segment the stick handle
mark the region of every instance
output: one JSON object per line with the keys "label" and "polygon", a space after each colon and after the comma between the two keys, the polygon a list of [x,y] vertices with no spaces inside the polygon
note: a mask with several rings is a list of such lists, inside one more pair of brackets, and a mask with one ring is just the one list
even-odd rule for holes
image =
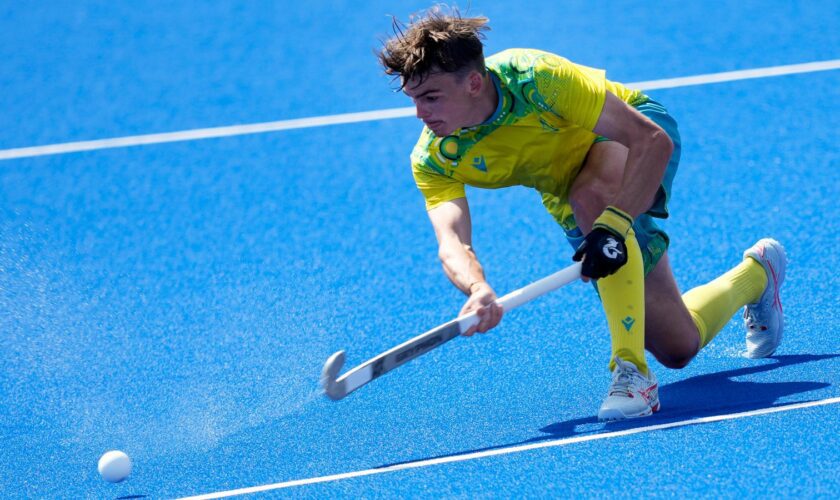
{"label": "stick handle", "polygon": [[[580,278],[581,274],[581,263],[577,262],[555,273],[508,294],[496,300],[496,304],[501,305],[505,313]],[[475,312],[472,312],[457,319],[461,332],[464,332],[479,321]]]}
{"label": "stick handle", "polygon": [[[337,376],[344,363],[345,356],[342,350],[328,359],[322,372],[321,383],[327,395],[334,400],[338,400],[374,379],[457,337],[478,322],[477,313],[473,312],[436,327],[375,357],[356,367],[339,377]],[[495,302],[508,311],[580,278],[580,264],[576,263],[562,270],[506,295]]]}

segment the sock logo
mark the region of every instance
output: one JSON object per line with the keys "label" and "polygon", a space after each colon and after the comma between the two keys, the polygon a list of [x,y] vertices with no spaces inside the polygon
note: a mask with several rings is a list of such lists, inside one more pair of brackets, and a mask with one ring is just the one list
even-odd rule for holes
{"label": "sock logo", "polygon": [[629,316],[628,316],[621,321],[623,325],[626,329],[629,332],[635,322],[635,319]]}

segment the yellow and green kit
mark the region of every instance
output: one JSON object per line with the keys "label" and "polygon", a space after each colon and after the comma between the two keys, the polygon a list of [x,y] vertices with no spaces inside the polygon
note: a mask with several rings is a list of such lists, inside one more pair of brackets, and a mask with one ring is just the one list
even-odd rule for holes
{"label": "yellow and green kit", "polygon": [[[499,96],[497,108],[490,118],[477,126],[460,129],[445,137],[437,137],[429,128],[424,129],[411,154],[413,175],[429,209],[465,195],[465,185],[486,188],[497,188],[518,185],[534,188],[541,193],[543,204],[565,232],[572,247],[576,249],[584,237],[576,222],[567,197],[593,143],[608,139],[596,135],[593,131],[602,111],[608,91],[660,126],[670,136],[674,149],[651,208],[635,218],[627,236],[628,262],[613,275],[599,280],[598,287],[610,327],[613,355],[634,363],[643,373],[647,372],[644,350],[645,307],[644,300],[644,278],[655,266],[668,247],[668,235],[654,223],[654,218],[667,218],[671,186],[680,160],[681,142],[676,123],[664,107],[641,92],[606,79],[605,71],[576,64],[555,54],[531,49],[510,49],[488,57],[486,66]],[[707,345],[739,307],[757,300],[769,282],[762,267],[753,259],[744,259],[739,265],[717,279],[683,294],[683,300],[698,330],[700,347]]]}
{"label": "yellow and green kit", "polygon": [[675,150],[653,207],[637,219],[633,228],[642,249],[645,271],[651,270],[668,246],[668,237],[650,218],[667,218],[667,202],[679,159],[679,136],[676,124],[663,107],[639,91],[606,79],[605,71],[577,64],[557,55],[533,49],[510,49],[488,57],[485,64],[499,96],[497,108],[492,116],[481,125],[460,129],[445,137],[439,137],[425,127],[411,154],[411,161],[415,182],[425,199],[427,210],[465,195],[464,185],[491,189],[519,185],[533,188],[541,193],[544,205],[565,231],[570,243],[576,248],[582,238],[568,201],[568,193],[593,143],[601,139],[593,131],[609,91],[659,124],[671,137]]}
{"label": "yellow and green kit", "polygon": [[599,280],[599,289],[611,332],[613,355],[634,363],[643,373],[647,372],[644,350],[644,277],[654,266],[667,248],[669,237],[652,221],[651,217],[666,217],[671,183],[679,161],[679,136],[675,122],[661,106],[639,91],[606,79],[605,71],[576,64],[555,54],[531,49],[510,49],[486,58],[486,66],[498,94],[498,105],[492,116],[477,126],[460,129],[445,137],[439,137],[425,127],[411,155],[413,175],[430,211],[442,203],[465,196],[465,185],[483,188],[499,188],[518,185],[534,188],[541,193],[543,203],[556,221],[561,225],[573,247],[577,247],[583,238],[568,200],[569,191],[593,143],[602,140],[593,131],[600,117],[608,91],[658,123],[671,136],[675,151],[653,205],[648,212],[636,218],[627,238],[629,261],[615,275]]}

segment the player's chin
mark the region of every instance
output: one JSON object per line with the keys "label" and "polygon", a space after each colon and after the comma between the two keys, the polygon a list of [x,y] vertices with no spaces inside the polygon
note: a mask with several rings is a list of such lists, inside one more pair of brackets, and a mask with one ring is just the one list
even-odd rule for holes
{"label": "player's chin", "polygon": [[437,136],[441,137],[449,135],[455,130],[452,127],[444,122],[435,122],[427,125],[433,133]]}

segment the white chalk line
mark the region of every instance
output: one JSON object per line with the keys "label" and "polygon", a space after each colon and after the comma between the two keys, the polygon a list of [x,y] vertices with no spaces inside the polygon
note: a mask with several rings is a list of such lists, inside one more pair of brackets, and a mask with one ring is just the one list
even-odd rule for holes
{"label": "white chalk line", "polygon": [[713,423],[814,407],[840,403],[840,396],[821,400],[760,409],[744,412],[696,418],[688,420],[635,428],[612,432],[593,434],[510,447],[405,463],[384,467],[284,482],[187,497],[181,500],[193,500],[216,499],[294,487],[342,480],[449,463],[466,461],[495,456],[517,453],[539,449],[557,447],[572,444],[620,437],[693,425]]}
{"label": "white chalk line", "polygon": [[[0,160],[4,160],[125,147],[236,136],[344,124],[410,117],[415,113],[413,107],[404,107],[362,112],[331,115],[249,124],[197,129],[164,133],[160,133],[28,147],[0,150]],[[840,69],[840,59],[825,61],[769,67],[631,83],[625,84],[629,87],[646,91],[751,79]]]}

